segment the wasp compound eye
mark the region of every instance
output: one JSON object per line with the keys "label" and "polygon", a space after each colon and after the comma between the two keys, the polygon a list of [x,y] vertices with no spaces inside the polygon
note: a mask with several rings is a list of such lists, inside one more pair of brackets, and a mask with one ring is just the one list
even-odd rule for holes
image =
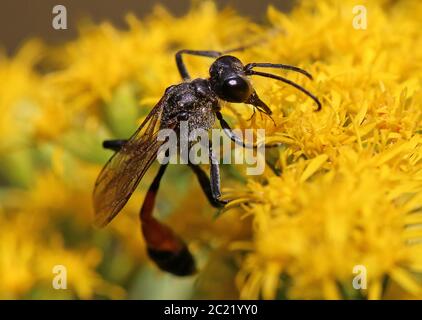
{"label": "wasp compound eye", "polygon": [[244,102],[249,98],[252,93],[252,88],[248,80],[239,76],[237,76],[224,80],[220,88],[220,97],[225,100],[231,102]]}

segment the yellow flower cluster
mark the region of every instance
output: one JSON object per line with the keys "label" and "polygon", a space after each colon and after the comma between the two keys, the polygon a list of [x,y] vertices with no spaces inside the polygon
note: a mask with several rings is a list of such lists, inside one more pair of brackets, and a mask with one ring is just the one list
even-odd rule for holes
{"label": "yellow flower cluster", "polygon": [[[275,173],[269,171],[263,180],[249,180],[247,189],[227,196],[237,196],[244,212],[253,217],[253,235],[250,241],[234,245],[247,250],[237,279],[242,298],[343,298],[422,297],[422,287],[420,273],[422,269],[421,225],[422,191],[422,84],[421,80],[422,44],[422,22],[414,13],[422,13],[422,4],[416,1],[405,1],[398,3],[363,2],[367,9],[368,26],[366,30],[355,30],[352,25],[354,1],[323,1],[316,4],[306,2],[288,15],[269,9],[269,17],[273,25],[284,31],[252,58],[267,61],[282,61],[306,66],[315,76],[313,92],[317,92],[324,106],[320,113],[312,112],[310,103],[293,91],[275,84],[266,95],[275,114],[277,126],[267,141],[282,142],[285,148],[280,151],[275,162]],[[355,290],[352,285],[355,266],[365,266],[368,290]]]}
{"label": "yellow flower cluster", "polygon": [[[324,0],[318,2],[304,1],[288,14],[269,7],[268,16],[271,26],[258,25],[230,10],[218,11],[211,1],[198,2],[187,15],[177,19],[160,7],[142,22],[130,14],[127,18],[128,30],[120,30],[108,23],[82,25],[77,39],[53,48],[34,40],[28,41],[14,57],[0,56],[0,298],[192,297],[233,298],[421,298],[422,150],[422,38],[421,3],[417,1],[346,1]],[[106,230],[93,230],[91,195],[96,175],[111,153],[101,149],[101,141],[109,137],[124,138],[130,135],[169,85],[181,82],[173,58],[179,48],[224,50],[250,43],[263,38],[264,42],[236,54],[244,62],[270,62],[297,65],[311,72],[315,78],[312,82],[294,73],[285,75],[319,96],[323,104],[321,112],[314,112],[312,101],[295,89],[269,79],[252,79],[258,93],[273,111],[275,123],[258,115],[248,122],[252,109],[245,105],[224,104],[223,111],[234,127],[266,128],[267,143],[278,142],[282,147],[267,151],[268,166],[263,176],[253,178],[244,175],[241,166],[223,167],[224,196],[234,200],[216,220],[194,178],[183,168],[170,169],[162,185],[156,210],[162,219],[166,218],[189,242],[201,265],[197,283],[179,282],[157,272],[145,258],[137,217],[143,195],[154,173],[149,173],[124,210]],[[54,290],[51,284],[54,265],[65,265],[68,270],[68,290]],[[210,59],[186,58],[193,77],[206,77]],[[364,5],[367,10],[367,29],[360,30],[353,27],[355,5]],[[367,269],[367,289],[355,290],[352,285],[356,265]],[[163,291],[170,280],[180,296]]]}

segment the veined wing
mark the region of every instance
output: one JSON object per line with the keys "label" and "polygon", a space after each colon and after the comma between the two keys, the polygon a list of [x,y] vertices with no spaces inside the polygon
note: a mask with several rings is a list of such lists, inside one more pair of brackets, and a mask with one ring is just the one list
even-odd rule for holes
{"label": "veined wing", "polygon": [[95,215],[95,225],[102,227],[106,225],[117,215],[127,202],[148,169],[156,158],[160,147],[165,142],[156,140],[160,123],[160,120],[165,103],[165,95],[151,111],[137,130],[127,142],[122,147],[119,151],[114,154],[101,171],[96,181],[93,196]]}

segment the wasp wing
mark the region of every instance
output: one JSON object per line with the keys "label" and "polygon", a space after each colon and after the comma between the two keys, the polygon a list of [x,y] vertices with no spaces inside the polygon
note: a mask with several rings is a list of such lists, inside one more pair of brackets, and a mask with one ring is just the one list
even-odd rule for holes
{"label": "wasp wing", "polygon": [[93,196],[95,215],[95,219],[94,224],[100,227],[107,225],[120,211],[127,202],[147,170],[157,157],[160,146],[165,142],[157,139],[160,120],[165,103],[165,95],[151,111],[137,130],[127,142],[123,145],[121,149],[112,156],[100,173],[96,181]]}

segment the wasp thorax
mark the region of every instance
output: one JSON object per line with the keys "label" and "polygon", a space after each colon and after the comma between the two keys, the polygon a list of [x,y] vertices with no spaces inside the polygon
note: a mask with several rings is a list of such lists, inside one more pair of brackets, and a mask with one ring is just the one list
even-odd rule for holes
{"label": "wasp thorax", "polygon": [[213,63],[210,68],[210,82],[214,92],[218,95],[218,97],[226,101],[233,102],[245,102],[253,92],[253,89],[244,71],[244,67],[241,61],[235,57],[231,56],[222,56]]}

